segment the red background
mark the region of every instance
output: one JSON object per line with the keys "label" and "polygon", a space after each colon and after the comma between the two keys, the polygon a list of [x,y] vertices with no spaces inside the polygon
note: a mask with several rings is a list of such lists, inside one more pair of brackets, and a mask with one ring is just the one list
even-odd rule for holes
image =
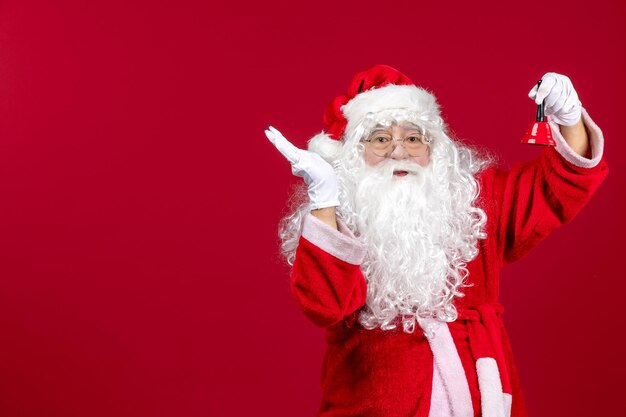
{"label": "red background", "polygon": [[517,144],[536,108],[525,94],[544,72],[555,71],[570,75],[586,108],[604,131],[611,174],[584,212],[522,261],[504,270],[502,303],[532,416],[610,416],[623,409],[625,363],[620,334],[624,321],[624,202],[623,133],[626,62],[625,3],[619,0],[522,2],[514,7],[503,2],[367,1],[305,2],[281,1],[75,1],[1,1],[0,8],[0,416],[312,416],[318,407],[323,334],[300,314],[288,290],[288,269],[278,257],[277,224],[294,183],[288,165],[264,138],[263,129],[271,123],[300,146],[321,129],[324,107],[334,95],[343,91],[354,73],[379,62],[394,66],[437,95],[454,134],[496,150],[506,165],[534,157],[538,150]]}

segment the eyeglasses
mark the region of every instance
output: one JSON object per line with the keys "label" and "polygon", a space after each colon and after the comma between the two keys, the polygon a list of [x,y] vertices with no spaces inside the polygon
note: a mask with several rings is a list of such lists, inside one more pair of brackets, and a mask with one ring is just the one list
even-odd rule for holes
{"label": "eyeglasses", "polygon": [[432,141],[432,138],[415,133],[411,133],[403,138],[395,138],[387,132],[375,132],[367,138],[362,140],[369,149],[376,155],[382,157],[387,157],[392,154],[398,144],[400,142],[410,157],[415,157],[426,156],[429,152],[429,146]]}

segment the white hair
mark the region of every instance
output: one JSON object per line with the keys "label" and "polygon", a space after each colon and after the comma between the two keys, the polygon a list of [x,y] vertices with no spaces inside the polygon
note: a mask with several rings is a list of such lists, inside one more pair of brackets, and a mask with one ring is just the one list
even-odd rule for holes
{"label": "white hair", "polygon": [[[468,271],[466,265],[478,254],[477,241],[486,237],[484,230],[487,218],[484,211],[475,205],[480,190],[475,175],[490,163],[490,158],[479,156],[475,150],[454,141],[445,132],[445,125],[436,108],[431,112],[417,112],[404,109],[389,109],[365,115],[360,122],[346,132],[342,141],[333,146],[325,145],[320,153],[334,168],[338,178],[340,204],[336,214],[369,250],[361,268],[368,283],[366,305],[359,311],[359,321],[366,328],[394,329],[400,323],[404,332],[414,332],[416,320],[431,319],[453,321],[458,317],[453,299],[463,296],[462,290],[467,284]],[[432,140],[430,160],[425,168],[411,161],[399,161],[388,159],[375,166],[367,166],[363,156],[364,148],[361,142],[376,124],[398,124],[407,122],[420,126]],[[279,230],[282,252],[289,263],[293,264],[304,217],[311,209],[303,188],[296,192],[291,213],[282,219]],[[400,178],[393,175],[394,170],[409,171],[409,176]]]}

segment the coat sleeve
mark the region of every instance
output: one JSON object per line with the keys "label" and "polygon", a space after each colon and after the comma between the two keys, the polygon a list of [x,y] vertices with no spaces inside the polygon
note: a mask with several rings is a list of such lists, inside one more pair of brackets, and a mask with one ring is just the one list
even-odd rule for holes
{"label": "coat sleeve", "polygon": [[298,304],[305,314],[315,324],[322,327],[327,327],[335,324],[365,304],[366,282],[360,269],[360,265],[367,250],[340,221],[339,230],[335,230],[309,214],[305,219],[291,275],[291,289]]}
{"label": "coat sleeve", "polygon": [[569,221],[578,213],[591,197],[607,175],[608,169],[603,157],[603,134],[584,110],[583,121],[589,135],[592,153],[591,158],[584,158],[574,152],[567,144],[559,131],[558,125],[550,123],[557,146],[545,149],[540,158],[531,162],[514,166],[510,171],[495,170],[485,175],[484,188],[493,190],[492,200],[485,203],[495,205],[495,232],[500,260],[504,263],[515,261],[524,255],[554,229]]}

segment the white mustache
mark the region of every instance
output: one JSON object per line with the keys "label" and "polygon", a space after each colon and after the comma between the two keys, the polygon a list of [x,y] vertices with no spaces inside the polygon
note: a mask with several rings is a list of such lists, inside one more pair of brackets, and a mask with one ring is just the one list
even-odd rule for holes
{"label": "white mustache", "polygon": [[393,176],[394,172],[402,171],[406,171],[410,174],[419,175],[423,175],[426,168],[419,165],[414,162],[401,160],[401,161],[392,160],[388,160],[375,167],[376,172],[385,177]]}

